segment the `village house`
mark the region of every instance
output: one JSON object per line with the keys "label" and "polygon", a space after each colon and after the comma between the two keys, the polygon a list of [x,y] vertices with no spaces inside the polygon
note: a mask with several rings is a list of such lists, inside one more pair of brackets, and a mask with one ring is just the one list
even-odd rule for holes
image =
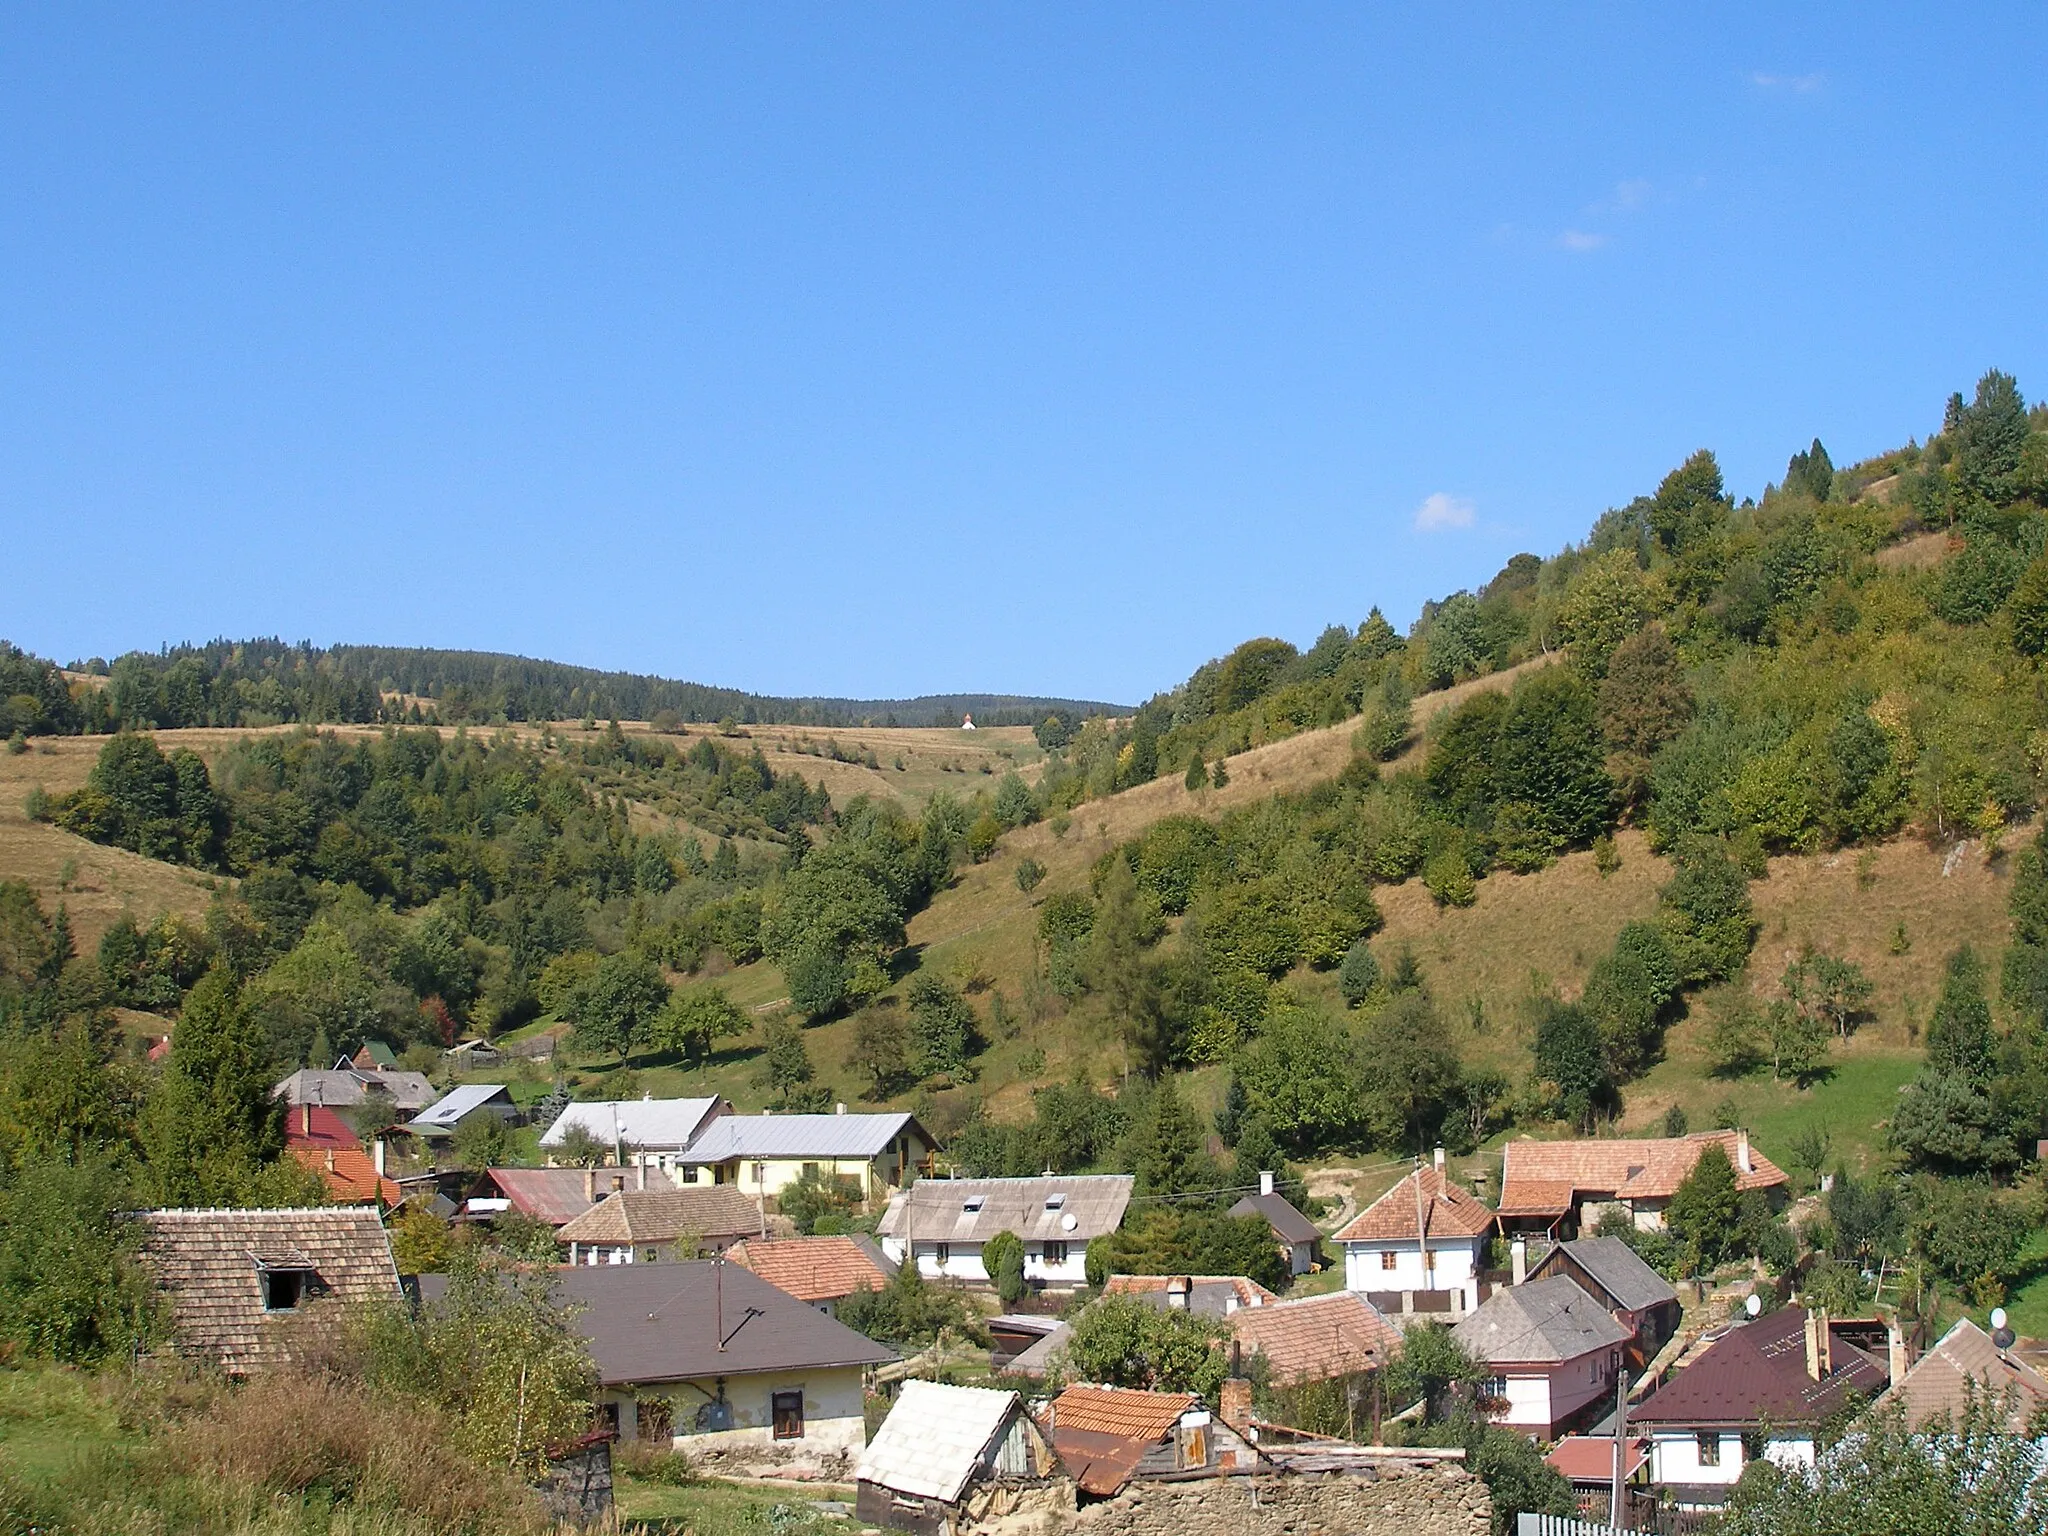
{"label": "village house", "polygon": [[1813,1467],[1819,1427],[1855,1399],[1874,1397],[1888,1385],[1888,1365],[1842,1335],[1846,1330],[1830,1324],[1824,1312],[1787,1307],[1732,1327],[1629,1413],[1630,1425],[1651,1440],[1651,1480],[1682,1509],[1719,1509],[1748,1462],[1763,1458],[1785,1467]]}
{"label": "village house", "polygon": [[507,1085],[498,1084],[464,1084],[454,1088],[406,1122],[405,1129],[429,1142],[449,1139],[464,1120],[475,1114],[489,1114],[508,1124],[517,1123],[520,1114]]}
{"label": "village house", "polygon": [[[719,1096],[682,1099],[652,1099],[571,1103],[539,1138],[540,1149],[552,1161],[561,1153],[572,1131],[579,1130],[602,1148],[613,1163],[621,1166],[640,1157],[665,1171],[675,1169],[683,1152],[710,1122],[733,1111],[730,1102]],[[682,1182],[697,1182],[693,1173]]]}
{"label": "village house", "polygon": [[405,1196],[399,1183],[386,1176],[383,1142],[376,1143],[372,1152],[366,1152],[360,1140],[334,1110],[304,1103],[287,1109],[285,1151],[292,1158],[321,1177],[334,1204],[381,1204],[388,1209],[398,1206]]}
{"label": "village house", "polygon": [[[772,1286],[743,1267],[718,1259],[663,1264],[560,1268],[552,1272],[556,1298],[574,1310],[572,1325],[587,1343],[597,1371],[599,1410],[623,1438],[671,1441],[676,1449],[780,1448],[819,1460],[865,1446],[864,1391],[867,1371],[898,1358],[896,1354]],[[421,1276],[421,1296],[430,1303],[446,1294],[446,1276]]]}
{"label": "village house", "polygon": [[1009,1232],[1024,1242],[1024,1278],[1033,1285],[1057,1289],[1078,1288],[1086,1284],[1085,1251],[1089,1241],[1118,1229],[1135,1185],[1132,1175],[1116,1174],[997,1179],[923,1180],[892,1197],[876,1230],[884,1250],[895,1263],[914,1262],[921,1275],[986,1284],[990,1279],[983,1262],[984,1245],[999,1233]]}
{"label": "village house", "polygon": [[1276,1191],[1274,1176],[1270,1171],[1259,1174],[1259,1194],[1242,1197],[1227,1213],[1232,1217],[1257,1216],[1265,1220],[1280,1248],[1290,1274],[1298,1276],[1308,1274],[1316,1267],[1323,1234],[1310,1219]]}
{"label": "village house", "polygon": [[381,1041],[365,1041],[352,1056],[346,1059],[346,1065],[363,1072],[387,1071],[397,1069],[397,1058],[390,1046]]}
{"label": "village house", "polygon": [[1279,1301],[1234,1312],[1229,1321],[1236,1359],[1249,1363],[1256,1355],[1265,1358],[1270,1384],[1285,1387],[1377,1371],[1400,1350],[1401,1332],[1364,1297],[1355,1292],[1339,1291],[1325,1295]]}
{"label": "village house", "polygon": [[1622,1373],[1630,1335],[1601,1304],[1569,1278],[1561,1275],[1494,1291],[1478,1310],[1452,1328],[1455,1342],[1491,1373],[1485,1392],[1505,1405],[1495,1413],[1495,1422],[1549,1438],[1586,1410],[1596,1408],[1613,1394],[1618,1373]]}
{"label": "village house", "polygon": [[939,1143],[908,1113],[848,1114],[842,1104],[834,1114],[728,1114],[711,1121],[677,1160],[677,1179],[686,1183],[703,1178],[773,1202],[783,1189],[806,1175],[844,1182],[865,1205],[877,1206],[923,1171],[929,1172]]}
{"label": "village house", "polygon": [[881,1291],[894,1279],[897,1269],[873,1238],[862,1234],[846,1236],[830,1235],[779,1239],[749,1237],[727,1251],[730,1261],[743,1265],[771,1284],[828,1315],[836,1315],[839,1304],[857,1291]]}
{"label": "village house", "polygon": [[1505,1145],[1499,1219],[1507,1235],[1559,1239],[1594,1233],[1608,1211],[1625,1212],[1638,1230],[1661,1230],[1666,1208],[1708,1144],[1720,1145],[1735,1170],[1739,1192],[1761,1191],[1781,1199],[1788,1182],[1785,1174],[1753,1148],[1746,1130],[1730,1130],[1656,1139],[1515,1140]]}
{"label": "village house", "polygon": [[1918,1430],[1943,1420],[1960,1424],[1971,1396],[1999,1404],[2004,1422],[2014,1431],[2024,1431],[2037,1413],[2048,1408],[2048,1378],[2008,1349],[2001,1349],[1992,1335],[1964,1317],[1908,1369],[1904,1364],[1904,1341],[1896,1341],[1889,1350],[1892,1384],[1879,1400],[1880,1406],[1894,1402],[1902,1404],[1908,1425]]}
{"label": "village house", "polygon": [[860,1459],[856,1472],[856,1517],[864,1522],[935,1536],[953,1536],[1019,1514],[1059,1515],[1074,1511],[1076,1496],[1049,1439],[1014,1392],[948,1385],[916,1379],[906,1381],[888,1415]]}
{"label": "village house", "polygon": [[761,1235],[764,1221],[757,1203],[732,1186],[674,1187],[657,1176],[655,1186],[615,1190],[558,1229],[555,1237],[573,1266],[652,1264],[720,1252],[743,1237]]}
{"label": "village house", "polygon": [[1045,1408],[1040,1423],[1050,1436],[1061,1461],[1082,1492],[1098,1499],[1113,1497],[1129,1483],[1253,1472],[1260,1464],[1259,1452],[1239,1431],[1209,1412],[1194,1393],[1145,1391],[1093,1385],[1068,1386]]}
{"label": "village house", "polygon": [[294,1106],[306,1104],[347,1110],[367,1103],[384,1115],[415,1112],[433,1102],[437,1095],[426,1075],[393,1069],[362,1070],[351,1066],[327,1070],[301,1069],[273,1085],[272,1096]]}
{"label": "village house", "polygon": [[401,1289],[386,1231],[376,1209],[358,1205],[276,1210],[158,1210],[143,1214],[141,1256],[145,1269],[168,1302],[174,1352],[236,1376],[289,1363],[330,1342],[352,1304],[400,1299]]}
{"label": "village house", "polygon": [[[1676,1290],[1619,1238],[1579,1238],[1550,1249],[1526,1275],[1530,1279],[1567,1276],[1602,1305],[1630,1335],[1629,1365],[1638,1370],[1646,1366],[1680,1325],[1682,1307]],[[1516,1285],[1524,1282],[1525,1244],[1518,1238],[1513,1247]]]}
{"label": "village house", "polygon": [[[1623,1523],[1610,1520],[1617,1443],[1611,1434],[1565,1436],[1545,1456],[1544,1461],[1571,1485],[1579,1518],[1604,1526]],[[1624,1520],[1632,1525],[1646,1513],[1645,1505],[1654,1507],[1654,1497],[1645,1492],[1648,1481],[1649,1443],[1644,1438],[1628,1437],[1621,1445]]]}
{"label": "village house", "polygon": [[1103,1284],[1103,1295],[1130,1295],[1162,1309],[1186,1310],[1202,1316],[1221,1318],[1230,1316],[1242,1308],[1257,1307],[1277,1302],[1277,1294],[1245,1276],[1163,1275],[1116,1275],[1107,1276]]}
{"label": "village house", "polygon": [[1449,1178],[1440,1149],[1433,1166],[1418,1169],[1357,1215],[1332,1239],[1344,1252],[1346,1289],[1366,1294],[1385,1310],[1471,1312],[1480,1305],[1479,1274],[1495,1222],[1494,1212]]}
{"label": "village house", "polygon": [[584,1167],[510,1168],[492,1167],[483,1172],[472,1187],[463,1206],[464,1216],[488,1221],[513,1212],[558,1229],[586,1211],[604,1194],[612,1192],[612,1177],[625,1181],[623,1174]]}

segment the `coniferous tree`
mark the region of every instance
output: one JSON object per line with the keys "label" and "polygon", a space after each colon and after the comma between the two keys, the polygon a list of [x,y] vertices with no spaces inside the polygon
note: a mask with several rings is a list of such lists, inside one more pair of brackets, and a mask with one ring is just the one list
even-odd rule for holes
{"label": "coniferous tree", "polygon": [[224,969],[216,966],[191,990],[175,1032],[163,1077],[147,1108],[144,1131],[145,1173],[157,1200],[166,1205],[235,1205],[245,1199],[262,1169],[282,1148],[284,1106],[271,1095],[271,1064],[265,1031],[243,1005],[235,979]]}

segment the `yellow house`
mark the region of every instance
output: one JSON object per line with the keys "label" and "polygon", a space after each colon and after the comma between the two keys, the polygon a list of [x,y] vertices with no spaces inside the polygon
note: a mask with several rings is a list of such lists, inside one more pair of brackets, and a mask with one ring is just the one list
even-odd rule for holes
{"label": "yellow house", "polygon": [[833,1114],[723,1114],[710,1121],[676,1160],[671,1177],[684,1186],[704,1179],[771,1200],[806,1173],[855,1180],[864,1201],[877,1205],[930,1169],[938,1144],[910,1113],[850,1114],[842,1110]]}

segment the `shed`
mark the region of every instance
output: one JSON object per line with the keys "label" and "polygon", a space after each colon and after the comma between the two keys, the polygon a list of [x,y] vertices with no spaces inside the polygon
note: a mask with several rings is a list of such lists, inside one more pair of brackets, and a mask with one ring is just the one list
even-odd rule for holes
{"label": "shed", "polygon": [[1048,1437],[1025,1410],[1017,1393],[909,1380],[858,1463],[856,1515],[860,1520],[936,1536],[945,1536],[1018,1511],[1036,1489],[1051,1493],[1030,1501],[1049,1513],[1062,1503],[1071,1510],[1075,1498]]}
{"label": "shed", "polygon": [[1154,1392],[1095,1385],[1070,1386],[1046,1407],[1043,1421],[1062,1460],[1084,1493],[1100,1498],[1115,1496],[1130,1481],[1250,1472],[1259,1467],[1259,1452],[1230,1425],[1213,1416],[1194,1393]]}

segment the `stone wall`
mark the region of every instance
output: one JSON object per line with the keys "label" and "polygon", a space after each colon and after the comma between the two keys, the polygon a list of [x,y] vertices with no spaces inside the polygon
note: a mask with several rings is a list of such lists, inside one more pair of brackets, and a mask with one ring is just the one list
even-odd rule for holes
{"label": "stone wall", "polygon": [[1401,1466],[1380,1467],[1375,1477],[1337,1474],[1231,1476],[1173,1483],[1133,1484],[1117,1497],[1081,1512],[1076,1527],[1087,1536],[1342,1536],[1489,1536],[1492,1506],[1485,1485],[1458,1465]]}

